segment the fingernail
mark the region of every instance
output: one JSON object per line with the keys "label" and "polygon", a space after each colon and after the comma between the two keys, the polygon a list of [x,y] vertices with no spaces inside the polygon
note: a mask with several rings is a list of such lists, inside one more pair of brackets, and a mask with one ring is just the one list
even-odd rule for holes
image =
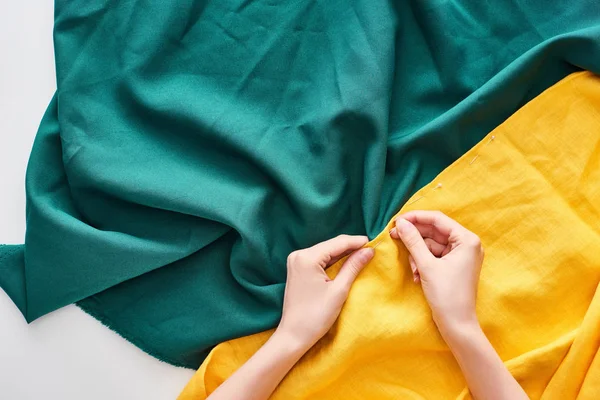
{"label": "fingernail", "polygon": [[359,255],[360,259],[364,262],[366,262],[371,261],[369,260],[373,258],[375,252],[373,248],[364,248],[359,251]]}
{"label": "fingernail", "polygon": [[406,232],[406,229],[410,227],[410,222],[407,221],[407,220],[400,218],[398,218],[397,221],[397,225],[398,229],[402,232]]}
{"label": "fingernail", "polygon": [[397,230],[394,226],[389,232],[390,236],[396,236],[397,234]]}

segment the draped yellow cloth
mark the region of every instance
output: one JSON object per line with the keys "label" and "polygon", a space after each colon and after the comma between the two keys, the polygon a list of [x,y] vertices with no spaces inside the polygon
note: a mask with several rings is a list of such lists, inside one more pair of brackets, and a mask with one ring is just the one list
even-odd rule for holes
{"label": "draped yellow cloth", "polygon": [[[512,373],[532,399],[600,399],[600,291],[598,287],[600,279],[600,78],[585,71],[569,76],[526,105],[412,197],[400,212],[416,209],[441,210],[480,236],[486,250],[479,289],[477,312],[484,331]],[[300,360],[274,393],[272,399],[429,399],[470,398],[461,371],[436,329],[420,286],[413,282],[405,248],[389,237],[387,228],[367,246],[377,247],[375,257],[357,279],[338,321],[327,335]],[[215,347],[182,393],[180,399],[204,399],[252,355],[268,339],[272,330],[223,343]],[[332,277],[338,271],[339,263],[329,270]]]}

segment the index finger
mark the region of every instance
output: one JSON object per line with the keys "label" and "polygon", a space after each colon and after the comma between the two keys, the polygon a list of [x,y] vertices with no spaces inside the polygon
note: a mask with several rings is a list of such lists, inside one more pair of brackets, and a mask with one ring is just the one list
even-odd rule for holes
{"label": "index finger", "polygon": [[319,243],[310,248],[321,257],[323,257],[323,261],[328,264],[333,260],[343,255],[347,255],[347,253],[358,249],[368,243],[368,237],[359,235],[347,235],[343,234],[326,241]]}
{"label": "index finger", "polygon": [[431,226],[445,237],[449,237],[453,235],[461,235],[468,230],[457,222],[440,211],[435,211],[417,210],[408,212],[400,217],[407,220],[412,223],[418,225],[429,225]]}

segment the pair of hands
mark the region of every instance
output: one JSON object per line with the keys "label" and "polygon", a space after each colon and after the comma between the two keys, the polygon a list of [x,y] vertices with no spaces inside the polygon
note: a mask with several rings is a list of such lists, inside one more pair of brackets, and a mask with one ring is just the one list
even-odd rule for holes
{"label": "pair of hands", "polygon": [[[527,395],[512,376],[479,326],[475,311],[478,281],[484,254],[478,237],[441,212],[413,211],[399,217],[390,233],[391,237],[404,243],[409,252],[409,260],[415,282],[420,282],[438,328],[460,367],[470,390],[474,398],[497,400],[528,399]],[[363,247],[368,241],[367,237],[342,235],[309,248],[293,252],[288,259],[288,274],[281,322],[274,334],[248,361],[210,395],[209,400],[242,399],[268,399],[284,377],[305,352],[329,330],[337,318],[353,283],[360,272],[374,256],[374,250]],[[330,280],[325,272],[326,268],[346,255],[350,255],[335,279]]]}
{"label": "pair of hands", "polygon": [[[443,335],[459,330],[466,325],[478,324],[475,309],[478,281],[484,254],[479,237],[439,211],[413,211],[396,218],[395,227],[389,232],[392,238],[402,241],[409,252],[409,261],[415,282],[420,283],[431,309],[434,320]],[[374,256],[374,249],[362,248],[369,240],[364,236],[341,235],[306,249],[295,251],[289,255],[287,265],[288,271],[281,322],[277,330],[294,339],[299,346],[309,348],[329,330],[337,318],[353,283],[360,272]],[[350,255],[334,280],[330,280],[324,270],[346,255]]]}

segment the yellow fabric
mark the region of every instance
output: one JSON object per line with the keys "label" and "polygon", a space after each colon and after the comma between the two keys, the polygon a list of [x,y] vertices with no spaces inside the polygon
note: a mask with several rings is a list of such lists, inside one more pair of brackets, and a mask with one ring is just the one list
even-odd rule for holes
{"label": "yellow fabric", "polygon": [[[532,399],[600,399],[600,291],[598,285],[600,278],[600,78],[584,72],[571,75],[526,105],[414,196],[400,212],[416,209],[439,209],[480,235],[487,253],[481,275],[477,311],[484,331],[510,370]],[[469,398],[460,369],[438,333],[419,285],[413,283],[404,247],[392,240],[386,229],[368,245],[377,247],[375,257],[358,278],[336,325],[293,369],[273,395],[272,399],[428,399]],[[180,399],[204,399],[256,351],[269,338],[270,331],[222,343],[215,347],[181,395]],[[331,271],[332,277],[336,272],[337,264]]]}

